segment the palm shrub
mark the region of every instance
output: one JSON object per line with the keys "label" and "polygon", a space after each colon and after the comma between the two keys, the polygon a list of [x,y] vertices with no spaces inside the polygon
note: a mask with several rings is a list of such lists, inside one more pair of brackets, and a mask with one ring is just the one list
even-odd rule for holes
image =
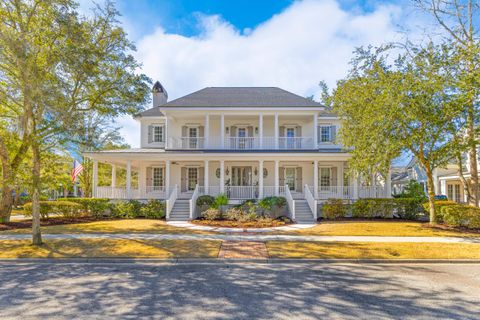
{"label": "palm shrub", "polygon": [[213,202],[212,208],[219,210],[222,214],[224,206],[228,205],[229,200],[226,194],[219,194],[215,199],[214,204]]}
{"label": "palm shrub", "polygon": [[286,198],[282,197],[272,196],[270,197],[266,197],[259,201],[258,205],[262,210],[262,216],[266,213],[270,215],[276,215],[277,212],[281,209],[285,208],[286,204]]}

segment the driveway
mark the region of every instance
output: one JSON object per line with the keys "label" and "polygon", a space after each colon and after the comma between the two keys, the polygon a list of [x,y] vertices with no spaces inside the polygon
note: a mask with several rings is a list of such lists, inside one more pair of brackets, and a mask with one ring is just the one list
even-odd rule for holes
{"label": "driveway", "polygon": [[339,319],[478,319],[480,315],[480,264],[287,264],[168,264],[122,263],[105,264],[69,263],[42,264],[9,262],[0,265],[0,318],[56,318],[60,319],[83,318],[142,318],[169,319],[316,319],[320,318]]}

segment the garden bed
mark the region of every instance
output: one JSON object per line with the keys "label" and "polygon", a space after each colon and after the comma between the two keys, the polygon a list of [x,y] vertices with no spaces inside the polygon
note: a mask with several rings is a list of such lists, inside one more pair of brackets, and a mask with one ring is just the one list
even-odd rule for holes
{"label": "garden bed", "polygon": [[289,225],[293,223],[290,219],[279,219],[264,221],[244,221],[222,220],[215,220],[198,219],[190,222],[199,225],[216,227],[239,228],[264,228],[277,227]]}

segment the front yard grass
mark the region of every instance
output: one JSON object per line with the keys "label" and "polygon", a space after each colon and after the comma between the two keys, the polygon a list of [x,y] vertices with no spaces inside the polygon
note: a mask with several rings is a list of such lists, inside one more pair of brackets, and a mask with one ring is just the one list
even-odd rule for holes
{"label": "front yard grass", "polygon": [[43,245],[38,247],[32,246],[30,240],[4,240],[0,241],[0,258],[156,258],[160,259],[173,258],[217,258],[221,243],[221,241],[163,240],[144,240],[122,239],[63,239],[61,240],[46,240]]}
{"label": "front yard grass", "polygon": [[431,227],[424,223],[418,222],[392,221],[331,221],[327,222],[322,222],[312,228],[302,229],[294,231],[285,232],[281,232],[282,234],[303,235],[334,236],[406,236],[429,237],[435,236],[446,237],[480,237],[480,233],[470,232],[465,232]]}
{"label": "front yard grass", "polygon": [[[169,225],[163,220],[145,219],[125,219],[121,220],[108,220],[71,224],[47,226],[41,228],[42,232],[48,234],[68,234],[91,233],[156,233],[163,234],[167,233],[172,234],[211,234],[212,232],[188,229],[176,227]],[[0,232],[0,234],[27,234],[31,233],[31,228],[26,228],[24,229],[17,229]]]}
{"label": "front yard grass", "polygon": [[387,243],[365,242],[297,242],[271,241],[267,243],[267,248],[270,258],[291,259],[480,259],[480,244],[448,243]]}

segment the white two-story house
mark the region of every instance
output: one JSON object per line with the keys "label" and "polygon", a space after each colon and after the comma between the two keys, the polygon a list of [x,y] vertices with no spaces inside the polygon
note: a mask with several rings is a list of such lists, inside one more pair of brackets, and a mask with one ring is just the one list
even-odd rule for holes
{"label": "white two-story house", "polygon": [[[363,184],[347,174],[347,161],[350,156],[337,142],[336,136],[340,125],[339,119],[321,104],[276,87],[209,87],[169,102],[166,91],[158,81],[153,88],[153,107],[135,116],[140,123],[140,148],[94,152],[84,154],[94,160],[94,196],[115,199],[165,199],[167,203],[167,219],[176,220],[193,219],[196,215],[195,202],[199,195],[211,195],[226,194],[232,202],[277,195],[287,197],[290,215],[297,221],[312,221],[317,215],[317,204],[329,198],[356,199],[360,197],[385,197],[390,195],[390,182],[381,185]],[[111,186],[97,186],[99,162],[111,164],[112,168]],[[118,167],[126,168],[126,186],[116,186],[116,171]],[[137,184],[131,184],[133,171],[136,175]]]}

